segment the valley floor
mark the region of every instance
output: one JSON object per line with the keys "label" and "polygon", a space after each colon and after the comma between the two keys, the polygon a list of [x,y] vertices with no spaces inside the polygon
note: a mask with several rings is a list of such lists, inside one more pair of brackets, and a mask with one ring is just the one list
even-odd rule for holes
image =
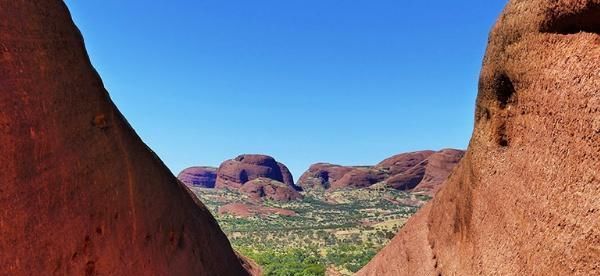
{"label": "valley floor", "polygon": [[363,266],[390,240],[409,217],[430,198],[426,195],[409,193],[387,188],[377,188],[338,190],[329,192],[317,191],[304,192],[304,199],[290,202],[262,201],[254,201],[235,191],[197,188],[190,188],[211,211],[237,251],[253,259],[262,266],[265,275],[321,275],[328,274],[349,275],[357,271]]}

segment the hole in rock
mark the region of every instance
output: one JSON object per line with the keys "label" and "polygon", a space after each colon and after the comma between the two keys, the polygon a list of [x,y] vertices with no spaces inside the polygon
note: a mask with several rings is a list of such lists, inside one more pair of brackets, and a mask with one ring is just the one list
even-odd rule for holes
{"label": "hole in rock", "polygon": [[249,178],[247,172],[244,170],[243,169],[240,173],[239,179],[241,183],[245,183],[249,181]]}
{"label": "hole in rock", "polygon": [[587,4],[587,7],[578,12],[557,17],[556,19],[550,21],[542,28],[542,32],[564,34],[574,34],[584,32],[600,34],[600,3]]}
{"label": "hole in rock", "polygon": [[94,261],[90,261],[86,264],[85,275],[87,276],[96,275],[95,264],[95,262]]}
{"label": "hole in rock", "polygon": [[503,73],[499,75],[494,79],[494,90],[496,94],[497,99],[501,108],[505,108],[508,103],[512,100],[515,93],[515,89],[513,84],[509,77]]}
{"label": "hole in rock", "polygon": [[506,147],[509,145],[509,141],[508,137],[506,133],[506,127],[503,123],[498,129],[497,137],[497,141],[498,145],[502,147]]}

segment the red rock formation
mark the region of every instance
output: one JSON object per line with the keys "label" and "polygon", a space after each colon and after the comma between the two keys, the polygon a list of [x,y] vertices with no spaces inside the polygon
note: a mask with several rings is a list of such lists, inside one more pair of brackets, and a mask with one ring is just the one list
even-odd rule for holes
{"label": "red rock formation", "polygon": [[[410,164],[417,164],[407,169],[410,166],[402,165],[395,167],[398,173],[387,179],[385,181],[388,186],[401,190],[421,191],[433,196],[441,186],[441,184],[445,181],[464,155],[464,151],[452,149],[445,149],[438,152],[433,152],[421,155],[417,158],[411,158],[412,162],[406,162]],[[402,168],[399,171],[398,167]],[[424,159],[419,159],[424,157]]]}
{"label": "red rock formation", "polygon": [[81,35],[74,25],[63,1],[0,1],[0,186],[0,275],[246,275],[246,271],[211,215],[169,171],[161,161],[140,139],[112,103],[100,79],[92,67],[86,53]]}
{"label": "red rock formation", "polygon": [[263,197],[274,200],[286,201],[298,199],[302,197],[299,192],[302,189],[294,184],[292,175],[287,167],[270,156],[253,154],[253,155],[248,154],[239,156],[234,159],[223,162],[217,171],[216,188],[238,190],[250,196],[251,198],[259,200]]}
{"label": "red rock formation", "polygon": [[182,171],[177,177],[181,182],[188,186],[194,187],[209,188],[215,188],[217,173],[216,175],[217,168],[211,167],[191,167]]}
{"label": "red rock formation", "polygon": [[253,154],[239,155],[236,159],[227,160],[221,164],[217,172],[216,188],[231,188],[235,189],[239,188],[245,183],[256,178],[263,177],[278,181],[295,187],[292,176],[286,166],[278,162],[272,157],[264,155]]}
{"label": "red rock formation", "polygon": [[385,171],[381,170],[376,167],[362,167],[358,168],[355,168],[345,174],[342,178],[335,182],[331,184],[331,189],[352,188],[363,188],[368,187],[374,184],[384,181],[390,175]]}
{"label": "red rock formation", "polygon": [[249,181],[243,184],[239,191],[245,194],[249,197],[254,200],[259,200],[266,199],[285,202],[299,199],[303,198],[301,194],[291,186],[271,179],[261,177]]}
{"label": "red rock formation", "polygon": [[331,184],[342,178],[345,174],[354,169],[353,167],[349,167],[325,163],[318,163],[310,166],[309,170],[304,173],[300,178],[298,182],[301,187],[305,189],[318,189],[322,190],[330,188]]}
{"label": "red rock formation", "polygon": [[600,0],[538,0],[524,1],[512,0],[507,6],[491,32],[481,75],[474,132],[466,156],[432,201],[410,220],[390,244],[360,271],[357,275],[598,275],[600,266],[600,130]]}
{"label": "red rock formation", "polygon": [[369,187],[377,183],[384,183],[388,186],[396,189],[422,191],[429,194],[435,193],[439,187],[464,155],[463,151],[450,149],[446,149],[438,152],[430,151],[422,151],[399,154],[386,159],[375,166],[349,167],[322,163],[314,164],[301,177],[298,182],[300,186],[309,189],[321,189],[362,188]]}
{"label": "red rock formation", "polygon": [[429,151],[421,151],[406,153],[399,154],[386,159],[375,166],[378,168],[387,171],[391,175],[395,175],[399,174],[404,173],[410,169],[418,165],[436,152],[428,150]]}
{"label": "red rock formation", "polygon": [[441,185],[448,177],[453,170],[464,156],[465,151],[450,149],[447,149],[440,151],[433,154],[426,159],[425,171],[422,179],[412,191],[422,191],[427,193],[433,195],[437,192]]}

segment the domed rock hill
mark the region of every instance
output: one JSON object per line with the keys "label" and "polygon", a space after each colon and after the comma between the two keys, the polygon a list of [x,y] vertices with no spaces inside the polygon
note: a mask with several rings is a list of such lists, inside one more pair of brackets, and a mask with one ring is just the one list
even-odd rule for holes
{"label": "domed rock hill", "polygon": [[214,188],[216,184],[217,173],[217,168],[211,167],[191,167],[182,171],[177,177],[180,181],[188,186],[206,188]]}
{"label": "domed rock hill", "polygon": [[162,162],[140,139],[111,101],[86,53],[81,35],[75,26],[63,1],[0,1],[0,165],[0,208],[0,275],[248,275],[247,262],[237,256],[209,211],[173,176]]}
{"label": "domed rock hill", "polygon": [[308,189],[330,189],[353,188],[364,188],[379,183],[401,190],[417,190],[432,194],[436,192],[439,186],[456,166],[464,154],[462,150],[446,149],[438,152],[432,151],[422,151],[399,154],[391,157],[374,166],[357,166],[351,167],[322,163],[314,164],[301,177],[298,182],[299,186]]}
{"label": "domed rock hill", "polygon": [[310,168],[306,172],[302,174],[298,181],[299,186],[300,186],[304,189],[317,189],[324,190],[330,188],[331,184],[342,178],[345,174],[353,170],[353,167],[349,167],[332,164],[324,163],[318,163],[310,166]]}
{"label": "domed rock hill", "polygon": [[249,181],[243,184],[239,190],[243,193],[247,195],[252,199],[257,200],[267,199],[272,200],[285,202],[294,200],[301,199],[302,195],[292,186],[283,183],[278,181],[266,178],[261,177]]}
{"label": "domed rock hill", "polygon": [[217,171],[217,178],[215,188],[238,190],[249,195],[253,198],[259,197],[261,198],[265,197],[270,199],[287,201],[301,198],[300,192],[301,188],[294,184],[293,177],[288,168],[283,164],[278,162],[272,157],[266,155],[252,154],[245,154],[224,162],[220,166]]}
{"label": "domed rock hill", "polygon": [[377,255],[358,275],[598,275],[600,266],[600,130],[600,0],[514,0],[509,2],[491,32],[481,74],[475,114],[475,127],[467,153],[457,168],[431,202],[411,218],[390,244]]}
{"label": "domed rock hill", "polygon": [[[394,170],[398,172],[384,181],[389,186],[401,190],[421,191],[431,195],[435,194],[457,165],[464,155],[464,151],[453,149],[445,149],[438,152],[434,152],[430,154],[427,152],[422,152],[415,156],[408,158],[408,167],[401,162],[396,165],[391,167],[390,170]],[[383,167],[387,166],[384,160],[383,164],[379,163],[378,167]],[[416,163],[420,158],[425,158],[420,162]],[[416,165],[409,167],[415,163]]]}

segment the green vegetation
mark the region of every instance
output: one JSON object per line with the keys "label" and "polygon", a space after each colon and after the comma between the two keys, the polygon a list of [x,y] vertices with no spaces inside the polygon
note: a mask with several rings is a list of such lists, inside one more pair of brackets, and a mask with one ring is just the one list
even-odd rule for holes
{"label": "green vegetation", "polygon": [[288,202],[265,201],[259,204],[263,206],[286,209],[295,212],[296,216],[284,216],[269,214],[256,214],[246,217],[218,214],[218,207],[231,203],[258,204],[253,203],[242,194],[232,191],[194,188],[193,190],[214,214],[236,250],[255,261],[262,266],[264,275],[324,275],[326,270],[332,270],[344,275],[350,275],[365,265],[394,235],[404,223],[430,197],[419,194],[414,194],[383,188],[375,189],[339,190],[330,192],[314,191],[304,193],[304,200]]}

